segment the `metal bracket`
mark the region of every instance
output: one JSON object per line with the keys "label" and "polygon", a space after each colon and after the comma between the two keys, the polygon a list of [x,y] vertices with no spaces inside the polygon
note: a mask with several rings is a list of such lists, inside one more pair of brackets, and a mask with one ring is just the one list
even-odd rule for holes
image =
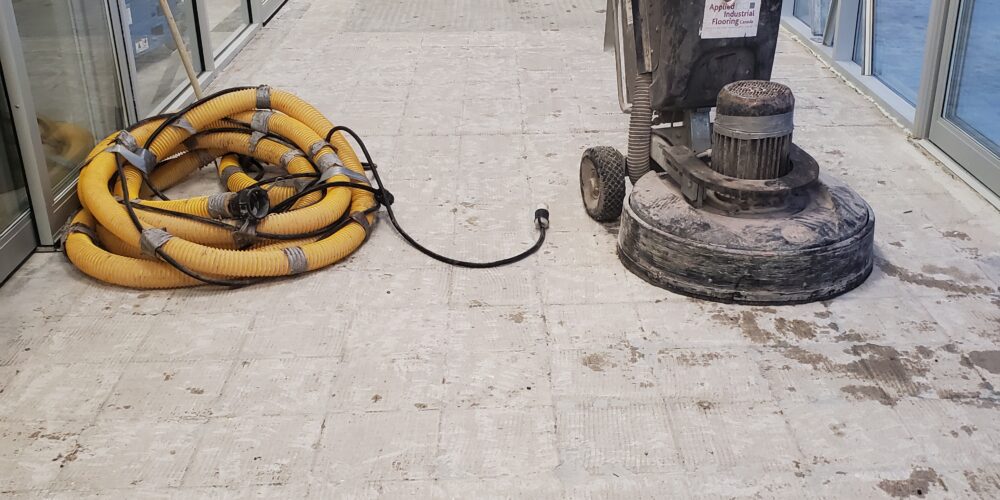
{"label": "metal bracket", "polygon": [[712,147],[711,142],[711,131],[710,108],[700,108],[695,110],[685,111],[685,123],[687,127],[688,145],[697,155],[708,150]]}

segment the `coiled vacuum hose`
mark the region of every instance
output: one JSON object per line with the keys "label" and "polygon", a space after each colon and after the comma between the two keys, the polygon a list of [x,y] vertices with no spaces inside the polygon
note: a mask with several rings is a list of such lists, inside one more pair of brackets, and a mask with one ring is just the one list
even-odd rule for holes
{"label": "coiled vacuum hose", "polygon": [[634,185],[642,176],[650,170],[652,113],[650,87],[652,83],[652,73],[641,73],[636,76],[636,82],[631,111],[628,138],[627,167],[629,178]]}
{"label": "coiled vacuum hose", "polygon": [[[514,257],[487,263],[465,262],[441,256],[416,243],[399,225],[392,209],[393,196],[385,189],[363,141],[351,129],[335,126],[314,108],[290,93],[263,86],[228,89],[204,98],[177,113],[148,119],[101,141],[87,157],[78,182],[78,194],[83,208],[72,218],[64,242],[67,256],[81,271],[101,281],[134,288],[166,288],[208,284],[240,287],[264,278],[292,275],[323,268],[348,256],[364,243],[371,231],[380,207],[385,207],[392,223],[407,241],[426,254],[450,264],[469,267],[492,267],[516,262],[537,251],[543,243],[549,215],[544,208],[534,213],[540,236],[534,246]],[[185,179],[188,175],[218,158],[217,172],[227,192],[180,200],[168,200],[161,192]],[[362,163],[344,135],[350,135],[361,148],[367,162]],[[374,186],[365,173],[366,166],[374,175]]]}

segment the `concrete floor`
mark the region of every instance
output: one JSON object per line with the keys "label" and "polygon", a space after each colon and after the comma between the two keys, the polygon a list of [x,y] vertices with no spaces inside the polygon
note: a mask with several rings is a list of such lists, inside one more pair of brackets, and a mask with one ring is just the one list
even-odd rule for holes
{"label": "concrete floor", "polygon": [[576,176],[580,152],[593,144],[625,145],[626,118],[616,111],[613,60],[601,51],[604,0],[495,1],[461,0],[438,8],[430,2],[291,0],[217,81],[215,87],[265,82],[294,91],[366,137],[396,198],[399,218],[426,244],[466,258],[502,257],[531,243],[531,211],[542,200],[553,208],[552,231],[544,250],[524,263],[496,270],[472,271],[439,265],[406,246],[386,223],[346,263],[298,278],[240,290],[129,291],[103,286],[80,275],[58,254],[36,254],[0,291],[0,491],[12,498],[733,498],[999,497],[1000,489],[1000,223],[999,213],[908,142],[906,134],[787,36],[780,43],[775,76],[798,93],[797,140],[831,175],[848,181],[877,211],[878,268],[865,285],[836,300],[798,307],[736,307],[691,300],[649,286],[623,270],[615,255],[615,229],[593,223],[580,207]]}

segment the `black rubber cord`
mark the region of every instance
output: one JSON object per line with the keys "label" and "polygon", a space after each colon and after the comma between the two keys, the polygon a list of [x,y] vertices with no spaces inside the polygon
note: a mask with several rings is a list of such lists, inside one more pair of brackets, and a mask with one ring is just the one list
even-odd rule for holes
{"label": "black rubber cord", "polygon": [[426,255],[438,261],[458,267],[482,269],[500,267],[521,261],[538,251],[544,243],[549,222],[549,213],[547,208],[539,208],[534,215],[535,225],[539,231],[539,235],[536,241],[531,247],[516,255],[495,261],[485,262],[477,262],[465,261],[445,256],[429,249],[418,242],[403,229],[397,219],[392,206],[394,199],[390,192],[386,190],[378,172],[378,166],[372,159],[364,142],[353,130],[344,126],[337,126],[329,131],[325,139],[328,144],[334,133],[340,131],[345,132],[353,138],[360,148],[377,185],[376,192],[377,201],[384,206],[389,217],[391,224],[404,240],[414,248]]}

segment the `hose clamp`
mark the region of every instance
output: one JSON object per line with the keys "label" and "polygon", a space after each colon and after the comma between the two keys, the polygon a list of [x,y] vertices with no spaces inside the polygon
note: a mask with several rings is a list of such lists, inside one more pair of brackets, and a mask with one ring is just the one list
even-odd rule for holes
{"label": "hose clamp", "polygon": [[215,219],[224,219],[232,216],[229,211],[229,203],[234,193],[216,193],[209,196],[207,200],[207,209],[209,216]]}
{"label": "hose clamp", "polygon": [[249,139],[248,152],[251,155],[255,154],[256,149],[260,141],[265,138],[265,134],[261,132],[257,131],[253,131],[251,134]]}
{"label": "hose clamp", "polygon": [[89,237],[95,243],[99,241],[98,235],[94,229],[81,223],[74,223],[69,225],[66,231],[68,235],[69,234],[74,233],[78,233],[83,234]]}
{"label": "hose clamp", "polygon": [[238,173],[242,173],[242,170],[239,166],[231,165],[225,168],[224,168],[220,175],[220,179],[223,184],[228,188],[230,178]]}
{"label": "hose clamp", "polygon": [[794,125],[793,112],[776,115],[753,117],[717,114],[714,125],[714,132],[724,136],[736,139],[752,140],[788,136],[794,131]]}
{"label": "hose clamp", "polygon": [[142,231],[140,238],[140,247],[143,254],[152,257],[156,257],[157,250],[164,246],[173,236],[165,230],[158,228],[149,228]]}
{"label": "hose clamp", "polygon": [[191,123],[183,115],[175,120],[170,123],[170,126],[182,129],[193,135],[198,132]]}
{"label": "hose clamp", "polygon": [[139,147],[136,139],[127,131],[124,130],[119,133],[115,144],[105,149],[105,151],[117,154],[129,164],[147,175],[154,169],[157,163],[157,159],[153,153],[147,149]]}
{"label": "hose clamp", "polygon": [[299,150],[295,149],[291,149],[286,152],[280,157],[279,162],[280,166],[286,170],[287,170],[291,162],[297,157],[305,158],[305,155]]}
{"label": "hose clamp", "polygon": [[271,109],[271,88],[267,85],[261,85],[257,87],[256,94],[256,103],[255,107],[259,109]]}
{"label": "hose clamp", "polygon": [[216,159],[216,155],[208,149],[197,149],[195,150],[200,166],[206,165]]}
{"label": "hose clamp", "polygon": [[256,228],[257,224],[255,220],[247,219],[239,229],[233,232],[233,237],[236,247],[241,250],[246,249],[256,243],[258,238]]}
{"label": "hose clamp", "polygon": [[251,128],[254,130],[265,134],[269,132],[268,124],[270,119],[274,114],[274,112],[270,110],[258,110],[253,115],[251,121]]}
{"label": "hose clamp", "polygon": [[335,153],[328,153],[323,155],[316,159],[316,164],[322,172],[332,167],[333,168],[343,166],[338,155]]}
{"label": "hose clamp", "polygon": [[308,151],[308,156],[311,158],[315,158],[318,153],[325,147],[330,145],[325,141],[321,140],[315,142],[309,146]]}
{"label": "hose clamp", "polygon": [[283,249],[283,252],[288,260],[289,274],[294,275],[301,274],[308,271],[308,261],[306,255],[301,247],[292,247]]}
{"label": "hose clamp", "polygon": [[335,167],[326,169],[320,177],[320,182],[324,182],[333,177],[339,175],[347,176],[350,179],[366,185],[371,185],[370,179],[366,175],[358,173],[352,170],[342,166],[337,166]]}
{"label": "hose clamp", "polygon": [[350,218],[355,222],[361,226],[365,233],[365,241],[367,241],[370,236],[371,230],[371,225],[369,222],[365,213],[361,211],[357,211],[350,214]]}

